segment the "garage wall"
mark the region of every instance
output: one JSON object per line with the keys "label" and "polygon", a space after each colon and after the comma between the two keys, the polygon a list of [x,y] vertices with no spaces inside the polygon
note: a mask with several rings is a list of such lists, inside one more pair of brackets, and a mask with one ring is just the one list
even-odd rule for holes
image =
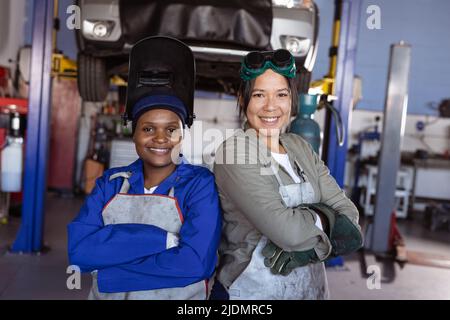
{"label": "garage wall", "polygon": [[[432,153],[442,154],[450,152],[450,118],[440,118],[428,115],[424,115],[408,114],[406,119],[405,130],[401,145],[401,151],[413,152],[419,149],[422,149]],[[357,109],[352,113],[351,124],[349,129],[348,142],[347,144],[349,148],[357,142],[358,134],[376,125],[375,119],[376,115],[380,117],[379,126],[380,131],[382,131],[383,119],[383,111],[377,111]],[[324,120],[325,112],[320,111],[315,113],[315,119],[321,127],[322,131],[324,127]],[[419,121],[425,123],[425,129],[421,131],[417,130],[416,125]]]}
{"label": "garage wall", "polygon": [[57,35],[57,44],[58,50],[60,50],[71,59],[76,60],[77,54],[78,49],[76,44],[75,33],[73,30],[69,30],[66,26],[66,19],[70,16],[67,12],[67,8],[75,2],[74,0],[59,0],[59,7],[58,9],[59,13],[60,25],[60,29]]}
{"label": "garage wall", "polygon": [[7,66],[14,70],[16,64],[9,62],[9,58],[15,61],[18,49],[24,44],[24,28],[26,21],[26,0],[1,0],[0,3],[0,65]]}
{"label": "garage wall", "polygon": [[[446,34],[450,27],[450,20],[448,16],[450,9],[450,0],[363,0],[357,54],[356,68],[355,72],[363,78],[363,99],[358,106],[358,109],[381,111],[384,105],[390,44],[403,40],[412,45],[412,61],[410,79],[408,113],[436,115],[437,113],[426,105],[430,103],[435,103],[446,97],[450,97],[450,37]],[[319,7],[321,19],[321,29],[319,35],[320,47],[316,67],[314,71],[314,79],[322,77],[328,71],[328,49],[330,45],[334,5],[334,1],[328,0],[315,0]],[[379,5],[381,16],[381,30],[369,30],[365,24],[369,16],[366,12],[369,5]]]}
{"label": "garage wall", "polygon": [[[76,2],[73,0],[58,0],[59,5],[58,9],[60,22],[60,29],[57,35],[57,46],[59,50],[72,59],[76,59],[77,53],[77,47],[75,38],[75,34],[73,30],[69,30],[66,26],[66,20],[70,15],[66,13],[68,7]],[[19,0],[26,3],[26,14],[28,18],[25,23],[24,30],[25,39],[24,40],[26,44],[31,44],[32,40],[32,25],[33,7],[36,0]]]}

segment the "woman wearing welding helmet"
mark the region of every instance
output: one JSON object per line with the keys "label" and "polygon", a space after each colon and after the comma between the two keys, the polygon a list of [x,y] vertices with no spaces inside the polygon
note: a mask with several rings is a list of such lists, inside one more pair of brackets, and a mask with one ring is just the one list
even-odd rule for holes
{"label": "woman wearing welding helmet", "polygon": [[288,50],[278,50],[274,52],[250,52],[243,61],[240,75],[242,80],[238,95],[238,104],[241,114],[245,116],[245,128],[224,142],[217,150],[214,171],[224,217],[222,239],[219,250],[220,258],[213,298],[248,299],[325,299],[329,298],[324,263],[325,259],[354,251],[362,245],[357,209],[339,187],[324,164],[306,141],[294,134],[286,133],[291,119],[297,108],[296,73],[295,60]]}
{"label": "woman wearing welding helmet", "polygon": [[208,281],[213,275],[217,260],[217,249],[220,238],[221,222],[219,201],[213,175],[207,169],[185,163],[180,153],[184,125],[192,125],[195,70],[193,55],[189,48],[178,40],[162,37],[152,37],[138,42],[131,51],[128,83],[126,119],[132,120],[133,138],[139,159],[128,166],[109,169],[97,180],[95,188],[86,200],[77,217],[68,227],[68,247],[70,264],[79,266],[82,272],[92,272],[93,284],[89,299],[207,299],[210,290]]}

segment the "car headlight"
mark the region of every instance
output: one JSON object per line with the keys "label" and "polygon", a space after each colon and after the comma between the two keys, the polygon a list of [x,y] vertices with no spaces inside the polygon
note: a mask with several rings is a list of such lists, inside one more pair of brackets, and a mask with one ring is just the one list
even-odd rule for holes
{"label": "car headlight", "polygon": [[99,22],[95,24],[93,28],[93,32],[94,36],[101,38],[102,38],[108,35],[108,26],[106,23],[102,22]]}
{"label": "car headlight", "polygon": [[88,37],[91,38],[102,39],[108,37],[111,33],[114,27],[114,22],[112,21],[103,21],[84,20],[83,23],[83,34]]}
{"label": "car headlight", "polygon": [[274,7],[289,8],[301,8],[312,9],[314,5],[312,0],[272,0],[272,4]]}
{"label": "car headlight", "polygon": [[310,39],[299,37],[293,36],[281,35],[280,37],[280,41],[283,47],[284,48],[291,52],[294,56],[304,56],[308,53],[311,43]]}

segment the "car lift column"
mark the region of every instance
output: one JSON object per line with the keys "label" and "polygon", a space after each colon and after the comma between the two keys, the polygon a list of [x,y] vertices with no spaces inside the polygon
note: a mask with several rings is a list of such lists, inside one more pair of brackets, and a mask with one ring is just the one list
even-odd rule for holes
{"label": "car lift column", "polygon": [[331,174],[335,179],[341,188],[344,186],[345,169],[347,150],[347,136],[352,107],[354,69],[356,57],[356,51],[361,10],[361,0],[344,0],[335,2],[336,7],[341,6],[340,32],[338,49],[336,75],[335,88],[335,94],[338,98],[333,105],[341,115],[344,132],[344,145],[338,146],[338,139],[336,133],[336,122],[332,119],[328,130],[329,134],[327,149],[327,164]]}
{"label": "car lift column", "polygon": [[51,85],[52,37],[54,0],[41,0],[34,2],[33,32],[32,45],[31,72],[29,94],[29,105],[27,119],[26,146],[24,172],[24,180],[22,218],[20,229],[16,239],[11,249],[12,252],[24,252],[29,253],[41,251],[42,247],[44,219],[44,202],[46,189],[47,167],[50,121]]}
{"label": "car lift column", "polygon": [[401,149],[401,142],[404,132],[406,118],[408,95],[408,83],[411,55],[411,47],[401,41],[400,44],[391,45],[389,71],[388,76],[386,97],[384,111],[383,128],[377,180],[376,195],[373,228],[370,241],[372,251],[379,254],[384,254],[388,252],[390,248],[389,239],[391,228],[391,216],[395,209],[395,197],[397,174],[400,165]]}

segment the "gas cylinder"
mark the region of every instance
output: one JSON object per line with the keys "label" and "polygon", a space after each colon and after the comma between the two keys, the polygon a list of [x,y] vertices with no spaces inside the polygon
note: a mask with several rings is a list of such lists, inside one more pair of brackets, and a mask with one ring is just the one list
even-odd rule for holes
{"label": "gas cylinder", "polygon": [[318,154],[321,143],[321,134],[320,127],[317,122],[313,120],[315,112],[317,108],[319,96],[317,95],[304,94],[300,94],[299,97],[298,113],[295,119],[291,124],[289,132],[297,134],[310,143],[313,149]]}
{"label": "gas cylinder", "polygon": [[10,128],[10,131],[7,137],[5,146],[1,151],[1,171],[0,190],[4,192],[17,192],[21,191],[22,183],[23,159],[23,138],[19,136],[20,134],[20,117],[18,113],[15,113],[12,117]]}

